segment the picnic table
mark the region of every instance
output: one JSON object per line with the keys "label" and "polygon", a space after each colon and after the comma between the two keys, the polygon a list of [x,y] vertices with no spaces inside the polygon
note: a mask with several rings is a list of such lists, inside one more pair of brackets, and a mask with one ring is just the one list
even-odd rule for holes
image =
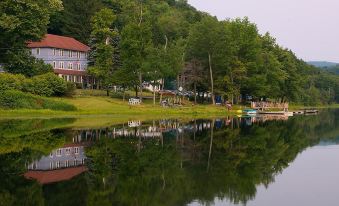
{"label": "picnic table", "polygon": [[141,104],[141,100],[136,98],[130,98],[128,104],[131,105],[140,105]]}

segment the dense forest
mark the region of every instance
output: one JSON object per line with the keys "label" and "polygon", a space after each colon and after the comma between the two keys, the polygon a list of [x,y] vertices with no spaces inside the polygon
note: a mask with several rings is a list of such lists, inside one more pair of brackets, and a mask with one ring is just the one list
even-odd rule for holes
{"label": "dense forest", "polygon": [[[35,41],[41,39],[46,32],[73,37],[91,46],[89,73],[94,76],[100,83],[98,87],[109,90],[114,84],[124,89],[135,89],[138,93],[144,80],[156,86],[161,78],[168,87],[173,81],[176,88],[181,85],[186,91],[209,92],[212,97],[219,96],[236,103],[248,99],[258,99],[267,98],[277,101],[287,101],[309,105],[339,103],[339,76],[312,66],[300,59],[291,51],[278,45],[273,37],[269,33],[260,34],[256,25],[246,18],[219,20],[215,17],[203,12],[198,11],[188,4],[186,0],[40,0],[33,1],[28,0],[15,1],[5,0],[0,2],[0,62],[8,72],[30,75],[40,74],[49,70],[43,63],[29,56],[29,52],[24,49],[27,41]],[[142,89],[138,95],[142,97]]]}

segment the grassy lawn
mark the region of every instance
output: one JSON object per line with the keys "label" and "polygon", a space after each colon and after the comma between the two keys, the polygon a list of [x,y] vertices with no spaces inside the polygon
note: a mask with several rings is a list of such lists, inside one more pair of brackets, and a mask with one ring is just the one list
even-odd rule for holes
{"label": "grassy lawn", "polygon": [[79,96],[74,98],[53,98],[53,99],[69,103],[75,105],[78,110],[69,112],[63,111],[41,110],[17,109],[19,110],[0,110],[1,118],[16,118],[39,117],[43,118],[64,117],[88,117],[93,116],[105,118],[105,117],[121,119],[122,118],[127,119],[136,117],[143,118],[160,118],[179,117],[183,115],[188,116],[221,116],[233,113],[222,106],[202,105],[198,105],[194,106],[190,104],[184,106],[172,108],[164,108],[159,105],[153,105],[151,100],[145,100],[143,104],[138,106],[129,106],[128,103],[121,100],[102,96]]}
{"label": "grassy lawn", "polygon": [[[163,118],[202,118],[224,116],[232,114],[236,114],[236,110],[245,108],[240,106],[234,106],[233,111],[228,111],[224,106],[202,105],[197,105],[193,106],[191,102],[186,102],[186,105],[180,107],[170,108],[164,108],[157,104],[154,106],[150,98],[144,100],[143,104],[138,106],[129,106],[127,101],[124,102],[120,99],[116,98],[106,97],[106,91],[90,90],[77,90],[76,94],[74,98],[50,98],[52,99],[69,103],[77,107],[77,111],[71,111],[39,110],[24,109],[10,110],[0,110],[0,119],[3,118],[50,118],[73,117],[78,119],[74,126],[84,126],[89,125],[93,126],[97,123],[99,125],[124,122],[130,120],[162,119]],[[306,106],[294,105],[290,105],[290,110],[296,110],[304,108]],[[339,108],[339,104],[321,107],[308,107],[311,108]],[[145,93],[147,97],[150,94]]]}

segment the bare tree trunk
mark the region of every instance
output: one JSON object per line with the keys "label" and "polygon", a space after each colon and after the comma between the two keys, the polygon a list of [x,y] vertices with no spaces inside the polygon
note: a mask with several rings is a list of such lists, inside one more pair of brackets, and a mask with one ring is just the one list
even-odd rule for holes
{"label": "bare tree trunk", "polygon": [[135,92],[137,98],[138,96],[138,88],[139,87],[135,86]]}
{"label": "bare tree trunk", "polygon": [[123,102],[125,102],[125,87],[123,87]]}
{"label": "bare tree trunk", "polygon": [[165,41],[166,39],[165,48],[164,46],[165,51],[167,51],[168,39],[167,35],[165,35]]}
{"label": "bare tree trunk", "polygon": [[197,91],[196,90],[197,84],[195,80],[194,85],[194,103],[196,106],[197,102]]}
{"label": "bare tree trunk", "polygon": [[214,127],[215,121],[213,118],[211,125],[211,129],[210,144],[209,151],[208,162],[207,171],[209,170],[210,166],[210,162],[212,151],[213,142],[214,132]]}
{"label": "bare tree trunk", "polygon": [[210,73],[211,85],[212,101],[213,105],[215,105],[215,101],[214,90],[214,85],[213,74],[211,60],[212,62],[210,53],[208,54],[209,60],[209,67]]}
{"label": "bare tree trunk", "polygon": [[[234,87],[233,82],[233,74],[231,70],[230,75],[232,87]],[[232,92],[231,99],[231,103],[233,106],[234,102],[234,95]],[[234,91],[234,90],[233,89],[233,91]]]}
{"label": "bare tree trunk", "polygon": [[154,107],[156,103],[156,96],[155,83],[156,82],[154,79],[153,92],[153,103]]}
{"label": "bare tree trunk", "polygon": [[139,76],[140,90],[140,100],[142,103],[143,99],[142,101],[143,95],[143,90],[142,92],[143,88],[142,82],[143,84],[142,78],[142,74],[140,71]]}
{"label": "bare tree trunk", "polygon": [[161,104],[163,97],[163,93],[165,81],[163,78],[162,81],[161,90],[159,103]]}
{"label": "bare tree trunk", "polygon": [[139,24],[138,24],[140,27],[143,19],[143,5],[141,2],[140,13]]}

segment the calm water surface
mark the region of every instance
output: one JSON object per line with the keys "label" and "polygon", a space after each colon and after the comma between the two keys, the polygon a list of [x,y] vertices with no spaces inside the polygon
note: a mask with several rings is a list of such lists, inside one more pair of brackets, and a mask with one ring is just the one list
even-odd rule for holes
{"label": "calm water surface", "polygon": [[181,119],[145,121],[132,120],[123,124],[92,128],[84,127],[72,127],[76,122],[78,126],[78,119],[12,120],[0,120],[0,205],[74,205],[173,206],[200,205],[299,206],[338,205],[337,194],[339,190],[339,110],[326,110],[315,116],[297,116],[288,118],[274,117],[228,117],[216,119],[196,119],[185,120]]}

